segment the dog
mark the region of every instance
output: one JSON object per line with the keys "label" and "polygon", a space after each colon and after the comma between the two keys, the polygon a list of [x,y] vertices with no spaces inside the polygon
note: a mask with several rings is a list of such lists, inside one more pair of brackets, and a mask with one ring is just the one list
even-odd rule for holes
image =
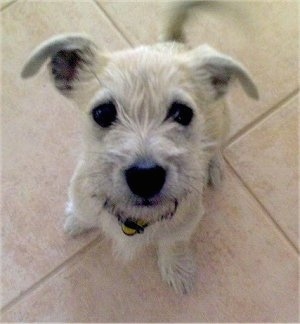
{"label": "dog", "polygon": [[246,94],[251,98],[258,99],[258,91],[249,73],[241,63],[205,44],[195,48],[189,48],[184,41],[183,26],[192,8],[206,2],[185,1],[173,3],[165,18],[160,39],[157,44],[109,53],[101,50],[87,35],[77,34],[60,35],[46,41],[33,51],[21,74],[24,79],[36,74],[47,60],[50,79],[59,92],[74,102],[83,114],[83,141],[81,157],[71,181],[64,228],[66,233],[75,236],[97,226],[112,240],[114,255],[130,261],[144,246],[151,244],[157,247],[158,265],[163,279],[179,293],[189,293],[194,285],[196,269],[195,260],[189,241],[204,213],[202,194],[207,182],[216,188],[222,180],[222,165],[221,150],[229,128],[230,120],[225,96],[234,80],[238,80]]}

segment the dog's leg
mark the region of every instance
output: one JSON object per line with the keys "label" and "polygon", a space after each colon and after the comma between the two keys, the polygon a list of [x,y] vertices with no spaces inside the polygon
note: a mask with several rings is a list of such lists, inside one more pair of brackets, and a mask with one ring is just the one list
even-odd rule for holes
{"label": "dog's leg", "polygon": [[68,202],[65,210],[66,220],[64,224],[64,231],[71,236],[76,236],[88,231],[93,228],[96,226],[94,226],[86,223],[82,221],[77,217],[75,212],[74,207],[72,200],[69,200]]}
{"label": "dog's leg", "polygon": [[224,162],[221,154],[220,152],[213,156],[209,163],[208,170],[208,184],[210,185],[214,188],[219,188],[223,179],[224,175],[223,174]]}
{"label": "dog's leg", "polygon": [[97,194],[95,194],[95,187],[91,181],[86,181],[86,177],[84,172],[83,163],[79,163],[71,181],[69,192],[69,200],[66,207],[65,211],[66,219],[64,226],[64,231],[71,236],[75,236],[85,232],[93,228],[99,227],[99,216],[102,211],[102,206],[103,204]]}
{"label": "dog's leg", "polygon": [[173,287],[177,293],[181,293],[185,294],[189,293],[192,289],[194,284],[195,279],[195,275],[196,265],[194,259],[193,253],[189,246],[188,242],[177,242],[172,244],[164,243],[159,244],[158,251],[158,263],[163,280]]}

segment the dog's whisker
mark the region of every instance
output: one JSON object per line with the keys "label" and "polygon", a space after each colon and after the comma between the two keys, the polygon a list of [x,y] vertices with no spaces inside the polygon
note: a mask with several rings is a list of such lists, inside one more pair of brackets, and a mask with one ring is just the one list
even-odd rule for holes
{"label": "dog's whisker", "polygon": [[188,189],[192,189],[192,191],[194,191],[200,194],[201,194],[201,190],[198,190],[200,189],[194,186],[194,185],[187,181],[183,180],[182,179],[182,183],[187,187],[184,188]]}
{"label": "dog's whisker", "polygon": [[197,181],[202,179],[204,177],[202,176],[194,176],[188,173],[182,172],[182,175],[189,180],[195,180]]}

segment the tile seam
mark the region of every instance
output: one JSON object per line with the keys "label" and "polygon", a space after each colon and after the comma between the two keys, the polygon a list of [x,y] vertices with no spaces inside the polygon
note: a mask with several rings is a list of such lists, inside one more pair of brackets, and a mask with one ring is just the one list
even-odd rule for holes
{"label": "tile seam", "polygon": [[229,147],[235,143],[242,137],[253,130],[254,128],[255,127],[262,123],[266,120],[274,113],[280,109],[294,99],[299,93],[299,88],[297,88],[291,92],[265,112],[263,113],[241,129],[235,134],[229,138],[225,144],[224,149],[224,150]]}
{"label": "tile seam", "polygon": [[0,10],[0,12],[1,12],[8,8],[12,5],[16,3],[18,0],[13,0],[13,1],[8,3],[4,5],[3,6]]}
{"label": "tile seam", "polygon": [[122,30],[118,24],[117,25],[113,19],[103,7],[97,0],[93,0],[93,1],[97,7],[105,16],[109,21],[114,28],[123,38],[130,46],[131,47],[135,46],[134,45],[133,43]]}
{"label": "tile seam", "polygon": [[103,240],[102,236],[100,233],[97,237],[70,256],[48,273],[39,279],[33,284],[11,300],[7,303],[2,306],[1,311],[1,315],[7,312],[16,305],[29,295],[34,292],[45,283],[53,278],[61,271],[67,266],[75,263],[78,258],[83,254],[95,246]]}
{"label": "tile seam", "polygon": [[226,156],[224,156],[226,163],[233,174],[237,177],[239,181],[251,196],[258,204],[263,211],[266,217],[280,235],[298,256],[299,256],[299,250],[298,248],[281,227],[272,216],[270,212],[268,210],[259,199],[256,195],[247,184],[240,175],[235,169]]}

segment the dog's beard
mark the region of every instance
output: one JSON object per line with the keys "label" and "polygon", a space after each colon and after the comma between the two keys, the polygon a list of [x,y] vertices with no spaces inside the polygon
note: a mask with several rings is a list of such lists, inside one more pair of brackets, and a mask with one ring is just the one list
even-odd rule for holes
{"label": "dog's beard", "polygon": [[153,201],[137,201],[134,203],[129,203],[127,204],[114,202],[114,200],[107,198],[105,201],[103,206],[106,210],[120,221],[123,222],[127,219],[138,220],[142,220],[146,222],[163,221],[161,220],[171,219],[177,211],[178,204],[178,200],[174,198],[164,202],[160,203]]}
{"label": "dog's beard", "polygon": [[198,168],[201,161],[197,156],[197,166],[190,162],[196,159],[191,158],[173,160],[172,163],[166,157],[163,161],[168,160],[167,169],[168,167],[168,176],[165,184],[162,190],[156,195],[148,199],[144,199],[131,193],[125,180],[123,171],[130,163],[128,156],[134,156],[134,153],[127,153],[125,158],[125,152],[122,156],[123,160],[115,153],[123,151],[117,144],[113,154],[107,154],[107,151],[112,152],[106,148],[100,156],[101,160],[99,164],[102,165],[102,170],[97,174],[101,175],[97,187],[101,188],[105,188],[101,195],[103,203],[103,207],[109,214],[122,222],[126,221],[127,219],[140,220],[150,223],[166,219],[170,219],[175,215],[178,206],[191,195],[196,194],[201,194],[201,187],[199,183],[202,183],[204,178],[202,172],[205,168]]}
{"label": "dog's beard", "polygon": [[202,175],[196,176],[189,176],[186,171],[181,173],[178,178],[173,176],[172,181],[167,184],[159,194],[149,199],[144,199],[136,196],[128,192],[128,188],[124,188],[124,184],[112,181],[110,185],[102,186],[111,189],[106,191],[103,202],[103,208],[120,221],[123,222],[127,219],[138,220],[142,220],[148,223],[152,223],[158,221],[171,219],[175,214],[179,206],[191,195],[196,194],[200,194],[201,190],[197,186],[198,182],[202,180]]}

